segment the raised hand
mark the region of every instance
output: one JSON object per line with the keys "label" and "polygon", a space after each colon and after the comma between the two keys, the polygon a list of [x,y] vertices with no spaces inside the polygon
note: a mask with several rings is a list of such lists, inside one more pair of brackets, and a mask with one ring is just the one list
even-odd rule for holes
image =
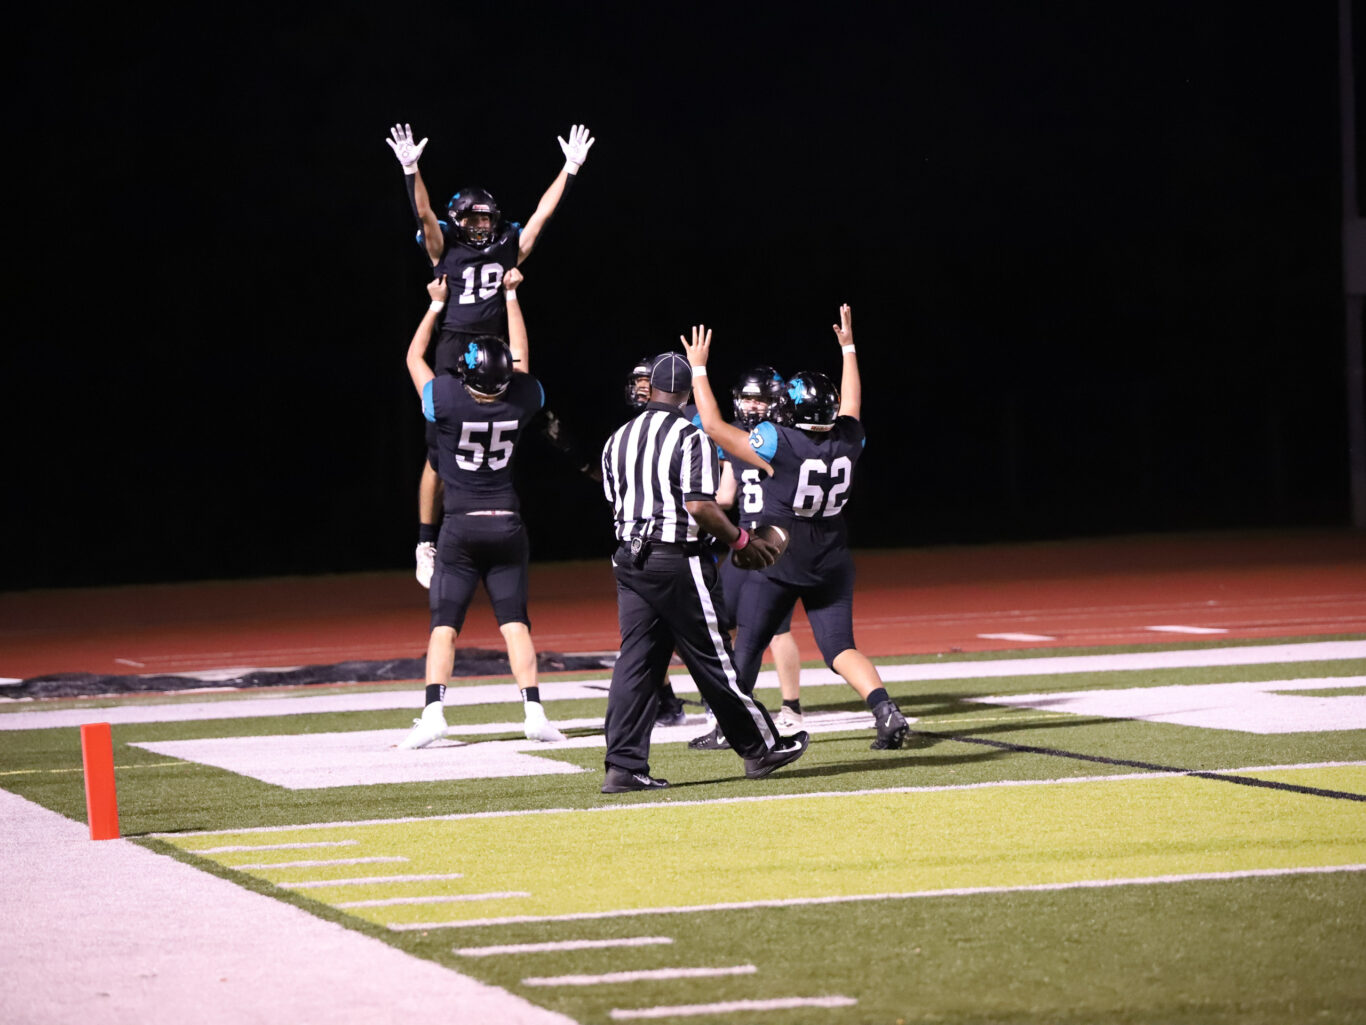
{"label": "raised hand", "polygon": [[418,161],[428,140],[425,136],[419,143],[414,143],[410,126],[405,124],[395,124],[390,131],[390,137],[386,141],[403,167],[405,174],[415,173]]}
{"label": "raised hand", "polygon": [[449,290],[447,282],[447,276],[443,274],[440,278],[435,278],[426,285],[427,289],[432,300],[441,302],[445,302],[448,298],[449,294]]}
{"label": "raised hand", "polygon": [[852,322],[852,311],[849,304],[843,304],[840,308],[841,324],[832,326],[840,346],[853,345],[854,341]]}
{"label": "raised hand", "polygon": [[524,276],[518,268],[513,267],[504,271],[502,278],[502,285],[505,291],[510,294],[515,291],[524,280]]}
{"label": "raised hand", "polygon": [[685,336],[680,335],[680,340],[691,366],[696,367],[706,367],[712,336],[712,332],[703,325],[697,325],[692,328],[692,339],[691,344]]}
{"label": "raised hand", "polygon": [[571,127],[568,143],[562,136],[557,138],[566,159],[566,170],[571,174],[576,173],[585,161],[589,150],[596,139],[590,137],[586,126],[575,125]]}

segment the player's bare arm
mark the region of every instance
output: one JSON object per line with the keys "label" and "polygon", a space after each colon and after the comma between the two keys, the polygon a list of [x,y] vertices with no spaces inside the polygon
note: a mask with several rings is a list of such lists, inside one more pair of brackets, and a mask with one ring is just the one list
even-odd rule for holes
{"label": "player's bare arm", "polygon": [[418,162],[428,140],[425,136],[420,142],[414,143],[411,128],[408,124],[397,124],[391,128],[387,142],[402,166],[414,214],[422,229],[424,246],[433,264],[438,263],[444,250],[444,240],[437,215],[430,205],[429,195],[419,169]]}
{"label": "player's bare arm", "polygon": [[524,279],[522,273],[515,267],[504,272],[502,282],[505,294],[508,324],[508,341],[516,372],[530,373],[529,358],[529,339],[523,315],[517,295],[517,289]]}
{"label": "player's bare arm", "polygon": [[420,397],[428,382],[436,377],[427,362],[425,356],[437,320],[449,296],[449,291],[445,275],[428,283],[427,289],[431,298],[431,302],[409,345],[406,361],[410,376]]}
{"label": "player's bare arm", "polygon": [[589,150],[596,140],[590,136],[586,126],[576,125],[571,127],[569,140],[557,137],[565,158],[565,164],[543,196],[521,232],[519,243],[519,263],[525,260],[534,247],[538,238],[546,223],[554,213],[568,186],[570,178],[576,174],[586,159]]}
{"label": "player's bare arm", "polygon": [[849,304],[843,304],[840,308],[840,324],[832,326],[842,351],[841,402],[838,415],[860,418],[861,408],[861,381],[854,343],[852,323],[852,310]]}
{"label": "player's bare arm", "polygon": [[716,502],[722,509],[730,509],[735,505],[738,489],[738,482],[732,459],[727,459],[722,463],[721,472],[721,478],[717,489]]}
{"label": "player's bare arm", "polygon": [[751,448],[748,434],[726,421],[712,392],[706,370],[710,349],[712,332],[703,325],[697,325],[692,328],[691,343],[685,335],[679,337],[692,369],[693,377],[693,396],[704,432],[731,457],[757,467],[769,475],[773,473],[771,465]]}

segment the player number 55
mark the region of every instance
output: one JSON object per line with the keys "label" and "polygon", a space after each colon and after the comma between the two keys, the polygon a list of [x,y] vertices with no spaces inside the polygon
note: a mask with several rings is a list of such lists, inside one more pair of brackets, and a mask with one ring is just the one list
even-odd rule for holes
{"label": "player number 55", "polygon": [[[492,470],[499,470],[507,465],[513,453],[518,420],[491,422],[463,422],[458,446],[457,463],[464,470],[477,470],[484,462],[487,449],[487,465]],[[476,436],[489,433],[487,446]]]}

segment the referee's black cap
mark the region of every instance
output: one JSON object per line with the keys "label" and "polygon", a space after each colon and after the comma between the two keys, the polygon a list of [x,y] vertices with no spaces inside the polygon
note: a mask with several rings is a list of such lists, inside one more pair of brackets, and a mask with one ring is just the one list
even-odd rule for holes
{"label": "referee's black cap", "polygon": [[663,392],[676,393],[688,391],[691,387],[691,369],[688,361],[678,353],[666,352],[655,357],[651,365],[650,374],[650,383],[653,388]]}

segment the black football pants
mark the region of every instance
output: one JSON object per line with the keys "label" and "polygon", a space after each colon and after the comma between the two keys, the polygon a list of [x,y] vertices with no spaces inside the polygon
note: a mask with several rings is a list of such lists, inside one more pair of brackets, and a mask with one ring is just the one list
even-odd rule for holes
{"label": "black football pants", "polygon": [[655,543],[643,559],[636,558],[625,544],[612,557],[617,584],[621,650],[612,675],[606,719],[606,765],[648,774],[650,735],[655,720],[660,688],[673,650],[678,651],[731,746],[743,758],[759,757],[773,746],[778,736],[767,710],[739,689],[729,638],[717,623],[720,597],[715,563],[709,554],[692,554],[681,545]]}

